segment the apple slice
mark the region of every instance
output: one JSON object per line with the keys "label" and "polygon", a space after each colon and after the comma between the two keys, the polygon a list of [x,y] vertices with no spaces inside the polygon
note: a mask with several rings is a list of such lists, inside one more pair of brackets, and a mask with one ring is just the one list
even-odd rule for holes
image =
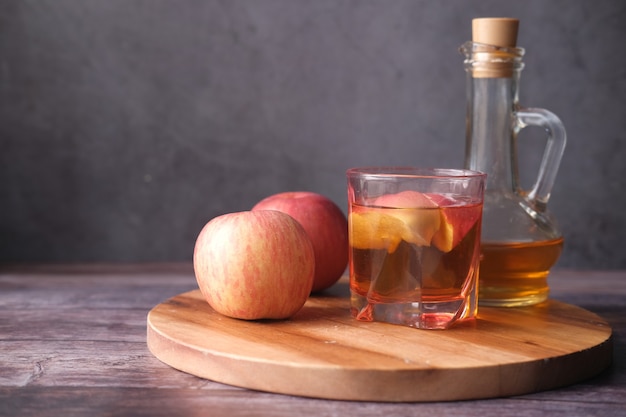
{"label": "apple slice", "polygon": [[[414,243],[420,246],[430,246],[433,237],[440,227],[441,221],[439,210],[435,210],[438,206],[436,202],[429,198],[426,194],[411,190],[408,190],[393,194],[387,194],[379,197],[374,201],[374,205],[382,207],[391,207],[393,214],[404,222],[409,230],[402,238],[409,243]],[[410,209],[408,210],[398,210],[400,209]]]}
{"label": "apple slice", "polygon": [[435,201],[426,194],[411,190],[408,190],[397,193],[383,195],[375,199],[374,206],[393,208],[427,208],[438,207],[437,201]]}
{"label": "apple slice", "polygon": [[[481,217],[482,212],[480,205],[466,205],[444,195],[434,193],[430,193],[426,195],[440,207],[441,221],[441,226],[434,236],[431,243],[443,252],[450,252],[465,236]],[[444,208],[453,206],[460,208]]]}
{"label": "apple slice", "polygon": [[441,220],[437,204],[423,194],[415,191],[404,191],[399,193],[386,195],[377,198],[372,204],[378,208],[355,210],[350,214],[349,225],[351,232],[351,243],[353,247],[364,249],[387,249],[388,253],[394,252],[402,240],[421,246],[430,246],[432,238],[439,229]]}

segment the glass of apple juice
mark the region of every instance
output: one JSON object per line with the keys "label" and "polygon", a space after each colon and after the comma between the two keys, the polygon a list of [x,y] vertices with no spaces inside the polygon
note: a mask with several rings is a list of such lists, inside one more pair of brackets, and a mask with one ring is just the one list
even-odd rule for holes
{"label": "glass of apple juice", "polygon": [[364,167],[348,169],[347,173],[348,187],[348,216],[350,255],[349,260],[351,303],[351,313],[357,320],[385,322],[423,329],[446,329],[458,322],[475,318],[477,311],[477,291],[480,254],[480,240],[485,174],[471,170],[400,167]]}

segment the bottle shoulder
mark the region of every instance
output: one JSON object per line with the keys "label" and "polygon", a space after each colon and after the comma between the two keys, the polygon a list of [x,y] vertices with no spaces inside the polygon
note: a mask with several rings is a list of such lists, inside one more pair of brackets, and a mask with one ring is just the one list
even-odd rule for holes
{"label": "bottle shoulder", "polygon": [[548,210],[539,211],[524,196],[513,193],[486,193],[483,210],[482,235],[482,241],[489,241],[526,242],[557,239],[562,236],[556,221]]}

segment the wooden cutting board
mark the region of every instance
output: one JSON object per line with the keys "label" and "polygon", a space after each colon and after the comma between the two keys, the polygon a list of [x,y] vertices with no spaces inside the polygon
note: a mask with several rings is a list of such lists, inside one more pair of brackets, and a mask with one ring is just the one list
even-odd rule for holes
{"label": "wooden cutting board", "polygon": [[350,316],[347,283],[341,282],[334,286],[329,294],[311,297],[297,315],[286,321],[245,321],[228,318],[217,313],[207,304],[198,290],[180,294],[153,308],[147,317],[147,343],[150,350],[158,359],[174,368],[204,378],[240,387],[277,393],[328,399],[369,401],[414,402],[474,399],[517,395],[564,386],[594,376],[609,366],[612,358],[612,332],[610,326],[597,315],[578,307],[552,300],[533,307],[515,308],[480,308],[478,320],[446,330],[421,330],[389,324],[358,322]]}

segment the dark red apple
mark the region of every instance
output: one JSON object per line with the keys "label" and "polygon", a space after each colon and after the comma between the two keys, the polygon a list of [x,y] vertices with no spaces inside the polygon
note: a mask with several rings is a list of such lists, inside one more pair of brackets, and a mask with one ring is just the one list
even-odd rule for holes
{"label": "dark red apple", "polygon": [[315,274],[312,292],[317,292],[332,286],[344,274],[348,260],[348,229],[346,217],[341,210],[332,200],[318,193],[302,191],[277,193],[264,199],[253,206],[252,211],[267,210],[275,210],[288,214],[302,225],[312,242],[315,254]]}

